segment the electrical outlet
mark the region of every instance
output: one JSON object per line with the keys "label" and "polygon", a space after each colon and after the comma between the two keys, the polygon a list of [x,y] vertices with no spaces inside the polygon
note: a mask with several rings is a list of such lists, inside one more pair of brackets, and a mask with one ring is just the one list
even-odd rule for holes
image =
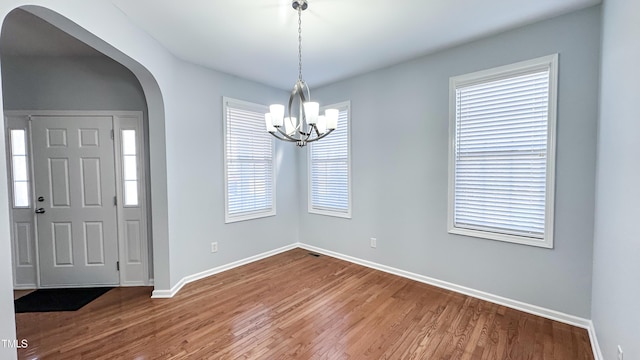
{"label": "electrical outlet", "polygon": [[211,245],[211,252],[214,253],[218,252],[218,243],[216,242],[212,242]]}
{"label": "electrical outlet", "polygon": [[370,238],[370,245],[372,248],[376,248],[377,246],[377,239],[375,238]]}
{"label": "electrical outlet", "polygon": [[624,358],[623,351],[620,345],[618,345],[618,360],[624,360]]}

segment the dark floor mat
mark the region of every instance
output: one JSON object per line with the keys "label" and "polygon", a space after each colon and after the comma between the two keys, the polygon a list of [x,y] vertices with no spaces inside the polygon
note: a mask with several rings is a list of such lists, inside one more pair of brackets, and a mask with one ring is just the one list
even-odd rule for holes
{"label": "dark floor mat", "polygon": [[15,313],[38,312],[69,311],[76,311],[107,292],[113,287],[101,287],[99,288],[77,288],[55,289],[40,289],[14,301],[15,309]]}

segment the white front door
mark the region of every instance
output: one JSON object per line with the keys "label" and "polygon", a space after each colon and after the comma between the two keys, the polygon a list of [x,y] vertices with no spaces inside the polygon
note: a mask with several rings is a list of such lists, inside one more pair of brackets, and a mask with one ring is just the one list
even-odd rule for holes
{"label": "white front door", "polygon": [[115,199],[116,187],[113,141],[112,137],[113,121],[112,116],[33,116],[31,128],[32,134],[33,155],[37,224],[40,282],[42,287],[63,286],[116,285],[120,282],[117,267],[118,255],[117,228]]}

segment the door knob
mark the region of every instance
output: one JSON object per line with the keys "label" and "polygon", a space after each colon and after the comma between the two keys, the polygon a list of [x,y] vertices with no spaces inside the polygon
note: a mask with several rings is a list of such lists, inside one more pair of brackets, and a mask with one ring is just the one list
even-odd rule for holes
{"label": "door knob", "polygon": [[36,215],[37,214],[41,214],[45,213],[45,209],[43,208],[39,208],[35,210]]}
{"label": "door knob", "polygon": [[40,202],[44,202],[45,198],[44,200],[44,197],[41,196],[37,198],[37,201]]}

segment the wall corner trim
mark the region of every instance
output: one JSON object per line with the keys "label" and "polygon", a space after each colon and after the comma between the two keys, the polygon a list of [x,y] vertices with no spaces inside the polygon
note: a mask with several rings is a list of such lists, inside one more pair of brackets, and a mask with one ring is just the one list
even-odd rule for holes
{"label": "wall corner trim", "polygon": [[589,323],[588,332],[591,344],[594,357],[594,360],[604,360],[599,344],[596,333],[595,326],[592,320],[588,320]]}
{"label": "wall corner trim", "polygon": [[169,290],[163,290],[161,289],[153,291],[151,298],[171,298],[177,294],[184,285],[222,272],[266,258],[299,247],[297,243],[296,243],[272,250],[239,260],[194,274],[185,277],[181,279]]}

